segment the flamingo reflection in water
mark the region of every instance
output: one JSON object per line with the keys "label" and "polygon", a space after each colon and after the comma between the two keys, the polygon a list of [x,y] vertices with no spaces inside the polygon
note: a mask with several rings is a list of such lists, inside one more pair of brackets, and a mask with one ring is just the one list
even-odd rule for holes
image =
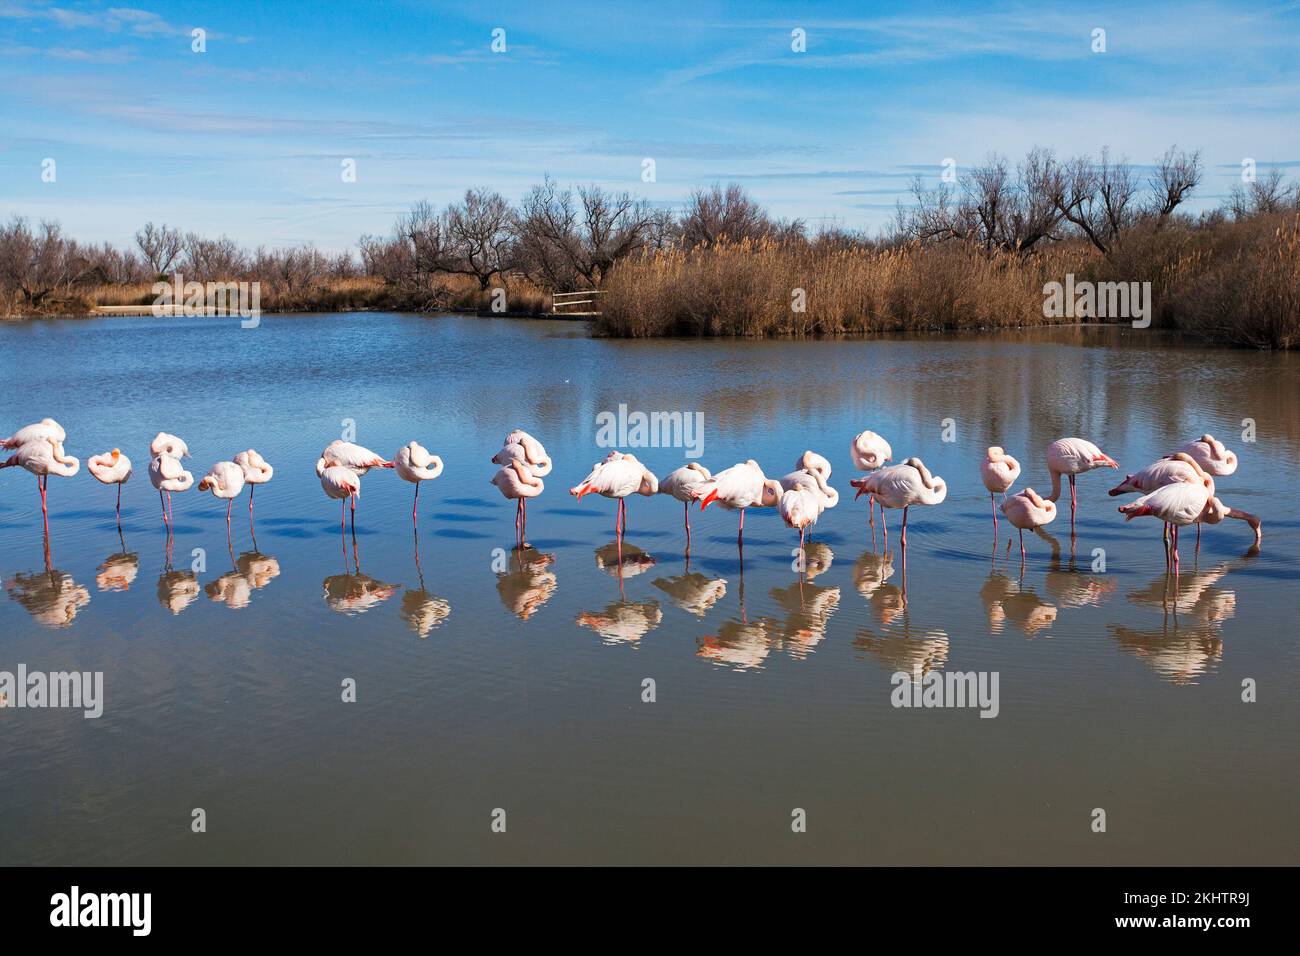
{"label": "flamingo reflection in water", "polygon": [[436,628],[442,625],[451,613],[451,606],[447,601],[432,594],[426,588],[420,559],[418,527],[413,532],[414,542],[414,558],[420,585],[418,589],[406,589],[403,594],[400,613],[410,629],[422,639],[426,638]]}
{"label": "flamingo reflection in water", "polygon": [[604,644],[635,644],[662,622],[662,612],[657,601],[631,603],[621,600],[610,604],[603,611],[579,613],[575,623],[581,627],[586,627],[596,632]]}
{"label": "flamingo reflection in water", "polygon": [[91,595],[88,589],[78,583],[66,572],[53,568],[47,568],[42,572],[16,573],[4,583],[9,597],[23,607],[37,623],[45,627],[59,629],[71,626],[80,610],[90,602]]}
{"label": "flamingo reflection in water", "polygon": [[666,594],[673,605],[686,612],[700,618],[704,617],[727,592],[727,580],[723,578],[712,578],[702,573],[687,571],[681,575],[658,578],[652,582],[654,586]]}
{"label": "flamingo reflection in water", "polygon": [[204,590],[211,601],[223,603],[230,609],[241,609],[249,605],[254,591],[264,588],[281,573],[279,563],[274,557],[254,551],[242,553],[235,562],[234,568],[208,584]]}
{"label": "flamingo reflection in water", "polygon": [[503,605],[507,611],[523,621],[527,621],[550,600],[558,586],[558,579],[551,567],[555,561],[555,555],[541,552],[529,545],[515,551],[510,557],[507,569],[497,573],[497,590]]}

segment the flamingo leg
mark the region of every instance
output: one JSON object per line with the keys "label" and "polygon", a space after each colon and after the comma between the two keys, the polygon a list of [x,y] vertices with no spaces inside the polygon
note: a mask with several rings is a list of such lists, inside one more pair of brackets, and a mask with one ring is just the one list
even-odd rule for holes
{"label": "flamingo leg", "polygon": [[885,550],[887,551],[888,547],[888,535],[886,511],[883,504],[881,509],[882,523]]}
{"label": "flamingo leg", "polygon": [[249,488],[249,510],[250,522],[253,516],[253,497],[256,485],[250,483]]}
{"label": "flamingo leg", "polygon": [[1199,550],[1201,537],[1201,523],[1197,521],[1196,528],[1196,545],[1195,550],[1196,554],[1199,554]]}
{"label": "flamingo leg", "polygon": [[1023,533],[1023,529],[1019,529],[1020,550],[1022,558],[1022,566],[1026,557],[1026,550],[1024,544]]}
{"label": "flamingo leg", "polygon": [[418,499],[420,488],[420,483],[416,482],[413,507],[412,516],[414,523],[417,519],[418,505]]}
{"label": "flamingo leg", "polygon": [[38,477],[38,485],[40,492],[42,508],[43,524],[46,536],[48,537],[48,521],[47,498],[47,488],[48,476]]}
{"label": "flamingo leg", "polygon": [[170,491],[166,494],[167,500],[167,512],[172,526],[174,526],[174,514],[172,506],[172,499]]}
{"label": "flamingo leg", "polygon": [[900,544],[905,547],[906,545],[906,531],[909,506],[904,506],[903,513],[902,526],[900,534]]}
{"label": "flamingo leg", "polygon": [[227,519],[226,519],[228,530],[228,534],[230,529],[231,521],[231,511],[233,503],[233,498],[228,500]]}
{"label": "flamingo leg", "polygon": [[341,535],[345,533],[346,527],[346,520],[347,502],[345,499],[341,501],[341,514],[340,529]]}
{"label": "flamingo leg", "polygon": [[1072,474],[1069,477],[1071,497],[1071,527],[1073,531],[1075,524],[1075,517],[1077,506],[1076,481],[1076,476]]}
{"label": "flamingo leg", "polygon": [[[874,528],[874,494],[869,494],[869,524]],[[883,519],[883,507],[882,509],[882,521]]]}
{"label": "flamingo leg", "polygon": [[684,502],[684,518],[686,538],[686,548],[689,553],[691,536],[689,518],[689,502]]}
{"label": "flamingo leg", "polygon": [[353,536],[355,537],[355,510],[356,512],[355,500],[356,500],[354,495],[350,495],[349,500],[351,503],[350,509],[351,519],[351,528]]}
{"label": "flamingo leg", "polygon": [[116,512],[117,522],[120,529],[120,507],[121,487],[121,483],[117,483],[117,499]]}
{"label": "flamingo leg", "polygon": [[159,493],[161,510],[164,521],[165,527],[169,528],[169,524],[164,494],[160,489]]}
{"label": "flamingo leg", "polygon": [[1172,549],[1173,555],[1173,568],[1176,575],[1179,568],[1178,542],[1179,534],[1179,527],[1174,525],[1172,531],[1172,539],[1173,545]]}
{"label": "flamingo leg", "polygon": [[743,534],[745,513],[745,509],[741,507],[740,512],[739,526],[738,533],[738,541],[743,547]]}
{"label": "flamingo leg", "polygon": [[990,499],[995,535],[996,536],[998,525],[997,512],[997,508],[993,493],[990,491]]}

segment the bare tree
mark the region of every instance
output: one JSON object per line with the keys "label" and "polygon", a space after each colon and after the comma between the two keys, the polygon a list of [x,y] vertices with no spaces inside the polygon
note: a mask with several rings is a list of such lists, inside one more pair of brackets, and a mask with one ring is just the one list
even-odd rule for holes
{"label": "bare tree", "polygon": [[763,238],[773,233],[773,224],[764,209],[736,183],[728,184],[725,188],[715,183],[708,189],[697,189],[690,196],[680,226],[683,239],[688,245],[711,244],[723,239],[734,241]]}
{"label": "bare tree", "polygon": [[1103,148],[1099,165],[1094,163],[1090,157],[1076,157],[1062,166],[1058,175],[1052,178],[1054,204],[1063,217],[1072,224],[1103,254],[1109,254],[1133,218],[1131,206],[1137,190],[1137,184],[1131,168],[1125,159],[1111,164],[1108,148]]}
{"label": "bare tree", "polygon": [[1199,150],[1189,152],[1177,150],[1177,146],[1171,146],[1157,162],[1156,170],[1148,180],[1153,196],[1152,212],[1161,220],[1167,218],[1184,200],[1187,194],[1201,182],[1202,174]]}
{"label": "bare tree", "polygon": [[442,271],[473,276],[478,280],[481,289],[486,290],[493,275],[504,272],[511,267],[512,241],[512,211],[508,202],[500,194],[484,189],[466,191],[463,201],[448,208],[445,217],[446,259],[441,264]]}
{"label": "bare tree", "polygon": [[233,280],[244,274],[247,268],[247,260],[244,252],[233,239],[223,236],[217,239],[209,239],[192,232],[185,235],[181,272],[192,280],[201,282]]}
{"label": "bare tree", "polygon": [[90,276],[92,267],[89,259],[75,242],[64,237],[58,222],[42,221],[34,232],[24,218],[15,216],[0,229],[0,286],[18,293],[28,306],[38,306],[49,298],[70,293],[73,287]]}
{"label": "bare tree", "polygon": [[516,247],[520,263],[535,277],[556,290],[571,290],[581,284],[597,288],[615,263],[650,242],[656,218],[649,204],[626,193],[609,193],[594,185],[579,188],[576,195],[569,189],[562,190],[548,177],[525,197],[515,221]]}
{"label": "bare tree", "polygon": [[164,275],[171,269],[182,249],[183,241],[179,230],[149,222],[135,234],[135,241],[154,278]]}
{"label": "bare tree", "polygon": [[628,192],[608,193],[596,186],[579,187],[579,197],[582,208],[579,253],[575,266],[593,287],[598,287],[614,263],[639,249],[645,241],[653,217],[649,204],[633,197]]}

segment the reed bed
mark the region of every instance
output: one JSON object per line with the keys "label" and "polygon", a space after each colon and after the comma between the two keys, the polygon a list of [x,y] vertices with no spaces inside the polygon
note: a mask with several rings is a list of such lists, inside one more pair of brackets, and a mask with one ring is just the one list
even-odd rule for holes
{"label": "reed bed", "polygon": [[[611,272],[594,332],[606,336],[802,336],[1036,326],[1074,320],[1045,317],[1043,286],[1072,274],[1078,282],[1151,282],[1155,327],[1174,329],[1220,344],[1285,349],[1300,346],[1300,216],[1290,213],[1203,225],[1178,223],[1134,229],[1109,256],[1078,240],[1055,243],[1030,255],[982,249],[965,243],[836,248],[811,242],[723,242],[687,249],[675,247],[628,258]],[[804,312],[795,308],[798,289],[804,290]]]}
{"label": "reed bed", "polygon": [[1042,285],[1068,271],[1080,271],[1091,257],[1083,248],[1071,254],[1055,250],[1029,258],[1002,252],[987,253],[967,246],[903,246],[892,248],[822,248],[802,242],[749,241],[653,252],[621,263],[610,276],[595,329],[601,335],[637,337],[669,335],[798,336],[1040,325],[1059,320],[1044,318]]}

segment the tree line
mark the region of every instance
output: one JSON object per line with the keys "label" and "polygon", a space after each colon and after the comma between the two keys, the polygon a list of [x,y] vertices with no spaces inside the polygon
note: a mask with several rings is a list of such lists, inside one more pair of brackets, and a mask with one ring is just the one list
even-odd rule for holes
{"label": "tree line", "polygon": [[[770,242],[832,248],[878,248],[955,243],[987,252],[1031,255],[1051,244],[1078,239],[1108,257],[1121,248],[1127,235],[1143,223],[1154,228],[1174,216],[1205,177],[1199,152],[1171,148],[1144,171],[1109,155],[1058,158],[1051,150],[1034,148],[1018,164],[996,155],[950,182],[931,185],[919,177],[912,183],[912,202],[900,205],[890,226],[877,236],[827,226],[811,231],[803,220],[777,220],[736,183],[696,189],[678,210],[595,185],[562,187],[548,176],[515,204],[490,188],[469,188],[461,199],[440,208],[423,200],[398,217],[388,234],[360,236],[357,252],[326,254],[309,245],[246,250],[230,237],[212,238],[150,221],[136,233],[131,247],[77,242],[52,221],[31,222],[17,215],[0,225],[0,312],[45,311],[91,287],[150,283],[178,272],[194,281],[257,280],[292,297],[331,281],[370,277],[402,291],[412,303],[446,277],[462,277],[482,290],[522,276],[546,291],[568,291],[601,287],[619,262],[634,255],[672,249],[687,251],[725,243]],[[1193,220],[1200,226],[1300,207],[1300,192],[1276,168],[1237,186],[1220,207]]]}

